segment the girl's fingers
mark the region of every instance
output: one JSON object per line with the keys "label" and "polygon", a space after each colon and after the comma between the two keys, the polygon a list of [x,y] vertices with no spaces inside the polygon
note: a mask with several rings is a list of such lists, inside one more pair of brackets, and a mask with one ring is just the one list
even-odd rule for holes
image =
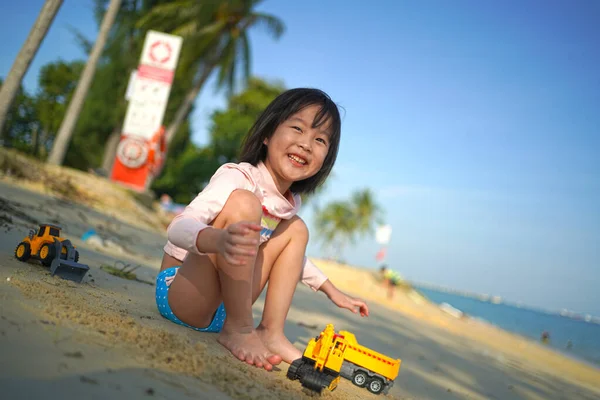
{"label": "girl's fingers", "polygon": [[252,249],[239,248],[237,247],[230,251],[230,254],[233,256],[252,256],[256,255],[256,251]]}
{"label": "girl's fingers", "polygon": [[232,236],[230,240],[233,245],[252,246],[257,246],[259,242],[258,243],[258,239],[237,235],[233,236]]}
{"label": "girl's fingers", "polygon": [[359,299],[352,299],[352,302],[354,306],[358,307],[360,312],[361,316],[368,316],[369,314],[368,306],[367,305],[363,300]]}
{"label": "girl's fingers", "polygon": [[243,221],[229,226],[228,229],[231,233],[239,234],[244,235],[254,232],[260,232],[263,228],[258,224]]}
{"label": "girl's fingers", "polygon": [[245,246],[239,245],[229,244],[226,249],[227,252],[231,254],[240,255],[255,255],[257,251],[257,250],[255,246]]}
{"label": "girl's fingers", "polygon": [[246,261],[239,259],[232,255],[228,255],[227,257],[226,255],[226,259],[229,264],[234,265],[240,266],[245,264],[246,262]]}
{"label": "girl's fingers", "polygon": [[262,230],[262,226],[258,224],[254,223],[244,222],[242,222],[239,224],[248,230],[252,231],[259,232]]}

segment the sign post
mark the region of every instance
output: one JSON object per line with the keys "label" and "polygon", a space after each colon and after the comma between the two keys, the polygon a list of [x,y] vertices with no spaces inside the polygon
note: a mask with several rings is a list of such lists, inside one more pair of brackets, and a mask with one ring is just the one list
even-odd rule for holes
{"label": "sign post", "polygon": [[164,131],[162,124],[175,72],[182,43],[181,37],[153,31],[148,31],[145,40],[138,69],[132,76],[126,95],[129,102],[124,121],[121,137],[111,175],[111,179],[139,191],[145,190],[146,183],[156,170],[160,170],[158,163],[162,162],[165,149],[164,142]]}

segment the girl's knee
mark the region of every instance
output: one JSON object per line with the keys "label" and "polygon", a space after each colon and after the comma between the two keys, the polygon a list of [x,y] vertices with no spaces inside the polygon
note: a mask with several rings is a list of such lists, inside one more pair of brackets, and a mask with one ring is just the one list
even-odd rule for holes
{"label": "girl's knee", "polygon": [[247,190],[239,189],[232,192],[227,201],[220,214],[227,218],[230,221],[239,221],[243,220],[254,221],[260,221],[262,214],[262,204],[255,194]]}
{"label": "girl's knee", "polygon": [[308,243],[309,237],[309,231],[307,226],[305,222],[301,218],[296,215],[289,220],[285,222],[283,227],[285,231],[290,237],[292,240],[301,242],[302,243]]}

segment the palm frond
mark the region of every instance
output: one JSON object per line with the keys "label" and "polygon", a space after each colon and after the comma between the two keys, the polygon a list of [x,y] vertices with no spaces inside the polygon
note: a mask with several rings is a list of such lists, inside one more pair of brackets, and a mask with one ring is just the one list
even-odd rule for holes
{"label": "palm frond", "polygon": [[259,13],[255,12],[252,16],[254,20],[252,25],[263,26],[267,32],[269,34],[276,39],[278,39],[282,36],[285,31],[285,24],[278,18],[270,14],[263,13]]}

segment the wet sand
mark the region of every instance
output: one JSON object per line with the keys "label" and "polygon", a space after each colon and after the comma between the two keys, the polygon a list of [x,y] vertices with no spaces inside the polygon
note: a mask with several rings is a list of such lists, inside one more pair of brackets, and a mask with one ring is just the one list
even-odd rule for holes
{"label": "wet sand", "polygon": [[[312,397],[297,383],[286,379],[287,364],[273,374],[250,367],[236,360],[215,341],[216,334],[199,333],[164,320],[155,309],[153,287],[142,281],[152,281],[158,269],[164,238],[160,219],[148,211],[147,222],[139,223],[140,218],[124,218],[116,213],[107,216],[103,209],[94,209],[0,182],[0,382],[3,393],[10,399],[46,399],[95,398],[140,399],[151,398],[188,399],[298,399]],[[334,306],[320,293],[314,293],[300,283],[286,325],[286,335],[300,349],[328,323],[355,333],[360,343],[402,361],[400,373],[388,396],[375,396],[343,379],[336,392],[324,392],[322,398],[355,399],[372,398],[429,399],[595,399],[600,397],[600,370],[575,361],[533,342],[471,319],[455,319],[415,294],[401,292],[390,302],[371,271],[314,260],[338,287],[368,300],[372,316],[363,319]],[[16,245],[37,222],[49,222],[53,220],[63,225],[65,233],[81,251],[81,260],[92,268],[83,284],[77,284],[49,276],[47,269],[35,262],[21,263],[12,256]],[[92,226],[124,247],[120,250],[92,247],[78,239]],[[141,281],[129,281],[110,275],[99,267],[103,264],[112,265],[117,261],[141,266],[135,271]],[[254,307],[255,320],[259,321],[263,298]]]}

